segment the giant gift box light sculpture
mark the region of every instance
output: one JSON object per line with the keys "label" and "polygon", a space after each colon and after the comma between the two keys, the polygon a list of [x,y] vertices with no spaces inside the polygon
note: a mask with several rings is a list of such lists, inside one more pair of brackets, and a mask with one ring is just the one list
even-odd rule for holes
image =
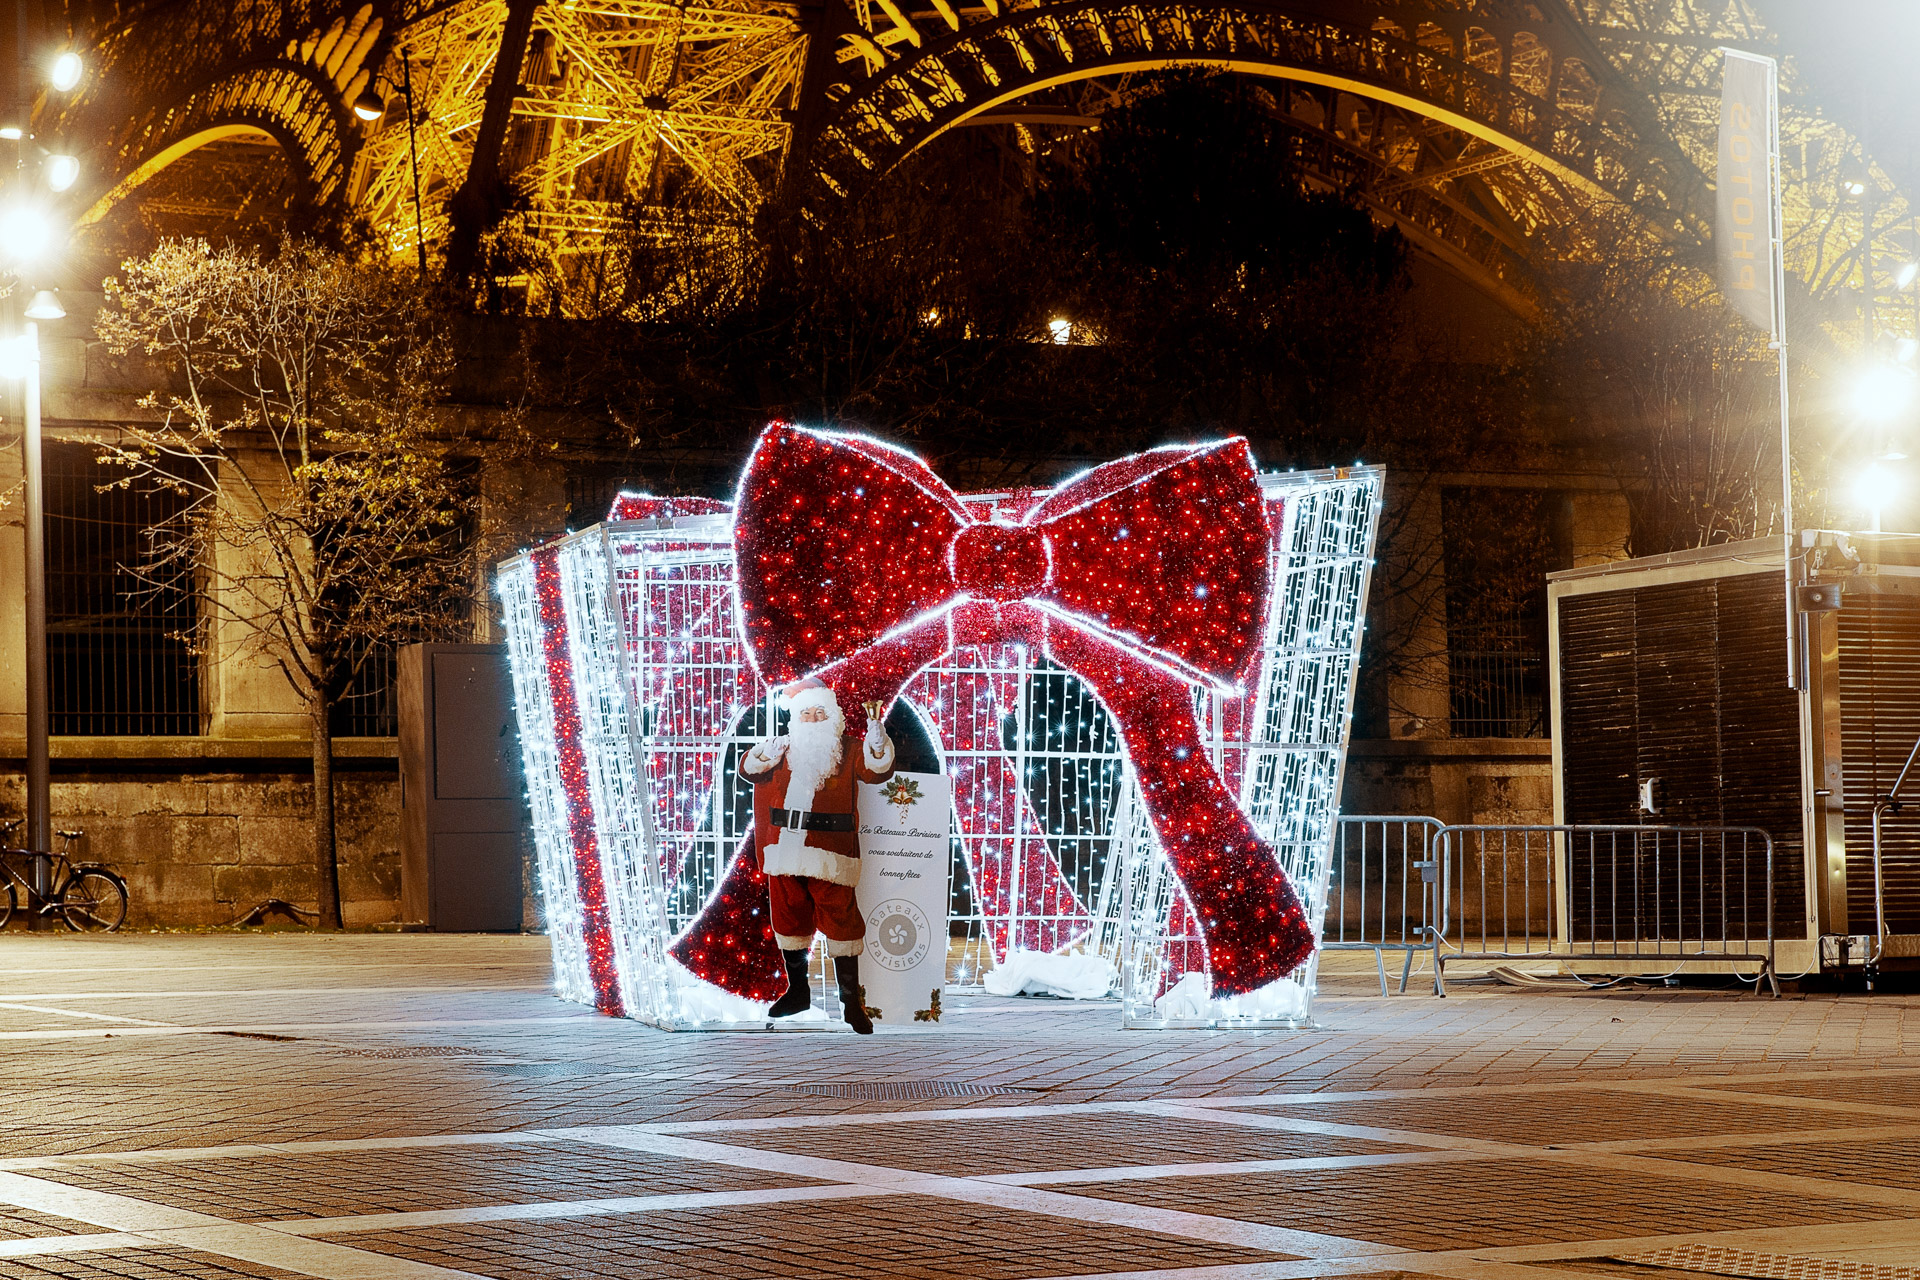
{"label": "giant gift box light sculpture", "polygon": [[862,702],[901,699],[929,725],[954,787],[956,863],[982,967],[1018,951],[1081,947],[1121,963],[1128,1023],[1304,1020],[1378,504],[1377,470],[1257,477],[1245,441],[1155,450],[1100,467],[1050,492],[956,496],[918,458],[878,442],[775,425],[755,446],[732,513],[710,500],[622,497],[609,523],[506,563],[501,573],[544,893],[563,993],[670,1027],[751,1022],[786,982],[766,923],[765,886],[745,845],[732,754],[769,730],[765,685],[815,673],[837,690],[853,733],[863,732]]}

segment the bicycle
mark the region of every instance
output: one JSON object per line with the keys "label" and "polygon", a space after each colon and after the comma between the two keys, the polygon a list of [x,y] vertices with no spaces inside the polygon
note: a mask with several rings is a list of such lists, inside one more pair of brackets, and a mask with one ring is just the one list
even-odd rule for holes
{"label": "bicycle", "polygon": [[[4,876],[5,894],[0,900],[0,929],[10,921],[24,891],[28,908],[40,917],[56,916],[73,932],[113,932],[124,922],[129,897],[124,880],[110,868],[100,863],[74,863],[69,856],[75,842],[85,834],[79,829],[57,831],[66,844],[66,852],[58,854],[0,846],[0,876]],[[35,890],[31,878],[16,865],[20,859],[47,858],[51,865],[50,891],[44,895]],[[24,823],[22,818],[0,824],[0,840],[5,840]]]}

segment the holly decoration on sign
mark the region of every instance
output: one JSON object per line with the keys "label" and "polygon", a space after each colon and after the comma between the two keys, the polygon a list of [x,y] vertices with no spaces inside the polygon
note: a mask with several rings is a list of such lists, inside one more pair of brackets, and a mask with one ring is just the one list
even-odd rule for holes
{"label": "holly decoration on sign", "polygon": [[899,808],[901,821],[906,822],[910,809],[924,797],[915,779],[897,775],[884,786],[882,793],[884,799]]}

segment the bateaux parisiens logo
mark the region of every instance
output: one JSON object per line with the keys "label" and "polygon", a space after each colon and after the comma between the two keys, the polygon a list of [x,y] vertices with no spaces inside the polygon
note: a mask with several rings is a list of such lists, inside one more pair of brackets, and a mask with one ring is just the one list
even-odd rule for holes
{"label": "bateaux parisiens logo", "polygon": [[881,903],[869,913],[870,935],[876,945],[870,946],[868,953],[880,967],[895,972],[905,972],[914,968],[926,957],[934,934],[926,915],[917,905],[904,899],[893,899]]}

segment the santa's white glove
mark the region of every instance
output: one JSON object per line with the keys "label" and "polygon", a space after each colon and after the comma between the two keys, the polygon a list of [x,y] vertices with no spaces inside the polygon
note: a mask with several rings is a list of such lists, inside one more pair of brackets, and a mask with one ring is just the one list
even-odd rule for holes
{"label": "santa's white glove", "polygon": [[790,744],[790,737],[786,735],[778,735],[763,742],[754,749],[754,756],[770,765],[777,764],[787,752]]}
{"label": "santa's white glove", "polygon": [[881,703],[876,701],[863,704],[868,717],[868,727],[865,739],[865,746],[871,759],[881,759],[891,754],[889,738],[885,730],[885,706]]}

